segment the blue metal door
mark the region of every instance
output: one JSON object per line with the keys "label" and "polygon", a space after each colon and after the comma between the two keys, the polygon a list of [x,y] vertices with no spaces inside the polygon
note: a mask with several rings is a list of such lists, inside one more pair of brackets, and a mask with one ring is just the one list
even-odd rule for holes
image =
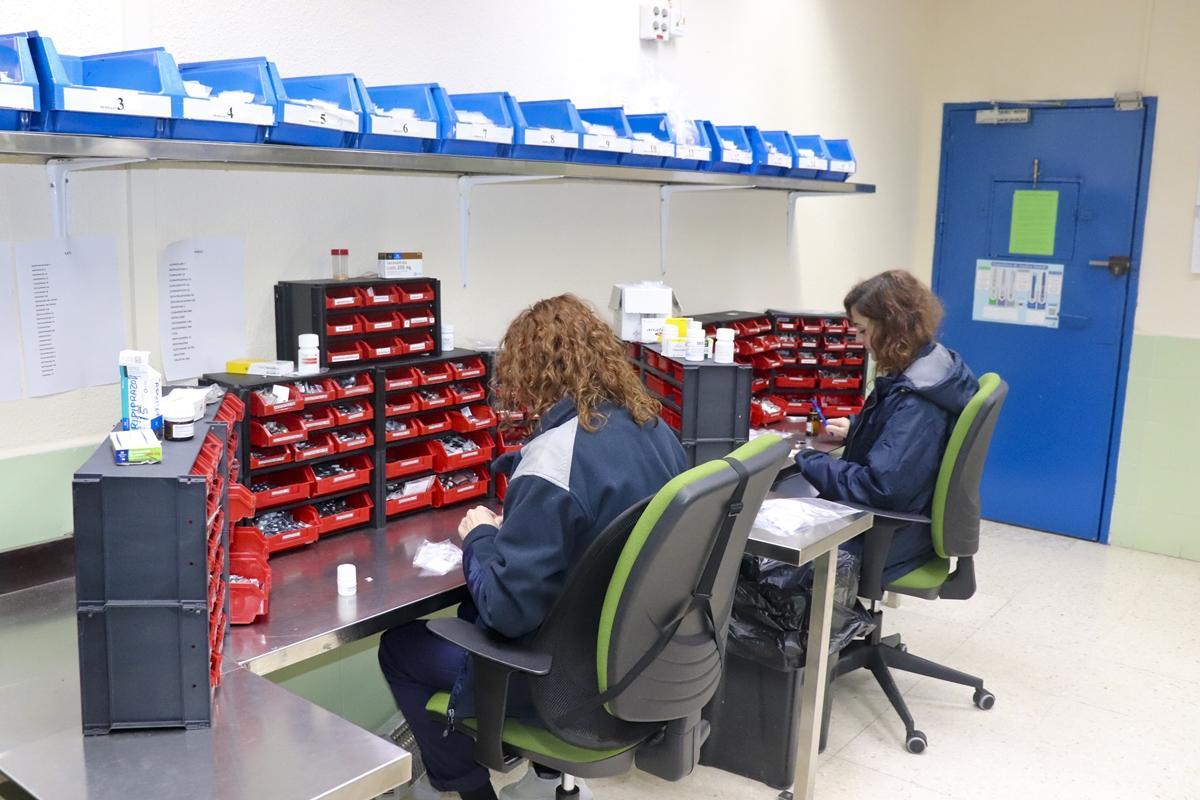
{"label": "blue metal door", "polygon": [[1119,111],[1112,101],[1067,101],[996,113],[990,104],[957,104],[945,106],[933,287],[946,305],[944,343],[961,353],[976,373],[997,371],[1012,387],[993,440],[983,482],[983,513],[987,518],[1091,540],[1106,541],[1133,316],[1155,100]]}

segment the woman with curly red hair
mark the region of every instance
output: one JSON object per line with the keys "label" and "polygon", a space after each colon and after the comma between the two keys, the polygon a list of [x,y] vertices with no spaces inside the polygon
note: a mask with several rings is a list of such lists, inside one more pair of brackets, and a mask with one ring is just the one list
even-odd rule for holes
{"label": "woman with curly red hair", "polygon": [[[494,372],[494,401],[503,410],[522,410],[539,418],[537,433],[518,455],[512,469],[502,517],[483,506],[468,510],[459,528],[464,550],[463,568],[478,624],[504,637],[519,638],[537,630],[560,593],[569,571],[600,532],[624,510],[654,493],[687,467],[684,452],[674,434],[658,420],[659,404],[647,392],[626,360],[624,344],[591,308],[573,295],[563,295],[535,303],[512,322],[502,341]],[[426,719],[425,704],[436,691],[452,690],[451,712],[461,719],[472,715],[473,695],[466,651],[430,634],[421,621],[388,631],[381,640],[379,661],[396,700],[412,728],[428,771],[430,789],[418,790],[418,797],[437,797],[436,792],[457,792],[464,798],[495,798],[487,770],[474,762],[472,740]],[[553,797],[556,778],[530,770],[520,784],[504,789],[504,797]],[[532,713],[525,697],[509,713]]]}

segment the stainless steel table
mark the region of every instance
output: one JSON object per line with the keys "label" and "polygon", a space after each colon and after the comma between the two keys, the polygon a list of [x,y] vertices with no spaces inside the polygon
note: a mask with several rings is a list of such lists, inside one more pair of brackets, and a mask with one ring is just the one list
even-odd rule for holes
{"label": "stainless steel table", "polygon": [[[331,537],[307,548],[272,558],[271,612],[267,621],[231,630],[226,646],[227,670],[216,693],[213,725],[210,729],[131,732],[86,737],[82,736],[73,579],[60,580],[0,595],[0,772],[37,798],[103,800],[194,798],[295,800],[369,798],[410,779],[412,759],[407,752],[259,676],[460,600],[465,594],[461,574],[429,575],[412,568],[412,556],[423,539],[434,541],[454,536],[462,508],[404,518],[383,530],[362,530]],[[334,582],[337,563],[356,563],[360,580],[357,597],[338,598]]]}
{"label": "stainless steel table", "polygon": [[792,790],[779,793],[780,800],[789,800],[794,797],[812,798],[814,794],[820,731],[828,669],[828,644],[831,634],[836,568],[836,551],[842,544],[869,529],[873,524],[873,514],[856,511],[848,517],[809,528],[790,536],[784,536],[759,528],[753,529],[747,547],[747,552],[776,559],[797,566],[813,562],[814,572],[804,679],[802,691],[796,774]]}

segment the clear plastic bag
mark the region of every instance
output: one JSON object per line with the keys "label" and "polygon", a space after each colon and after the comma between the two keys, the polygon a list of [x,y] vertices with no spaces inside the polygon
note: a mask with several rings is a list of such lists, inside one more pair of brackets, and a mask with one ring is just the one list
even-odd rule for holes
{"label": "clear plastic bag", "polygon": [[413,565],[425,571],[440,575],[444,575],[461,566],[463,553],[461,549],[451,541],[432,542],[425,540],[418,549],[413,561]]}

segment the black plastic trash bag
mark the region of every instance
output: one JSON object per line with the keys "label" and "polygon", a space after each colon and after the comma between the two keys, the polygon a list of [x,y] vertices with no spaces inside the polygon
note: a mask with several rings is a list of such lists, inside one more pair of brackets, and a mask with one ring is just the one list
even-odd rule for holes
{"label": "black plastic trash bag", "polygon": [[[814,573],[811,563],[798,567],[770,559],[744,555],[741,565],[729,628],[728,649],[737,655],[779,670],[794,670],[804,668],[809,612]],[[838,652],[858,636],[868,631],[872,624],[871,614],[856,601],[860,561],[855,555],[838,551],[830,652]]]}

